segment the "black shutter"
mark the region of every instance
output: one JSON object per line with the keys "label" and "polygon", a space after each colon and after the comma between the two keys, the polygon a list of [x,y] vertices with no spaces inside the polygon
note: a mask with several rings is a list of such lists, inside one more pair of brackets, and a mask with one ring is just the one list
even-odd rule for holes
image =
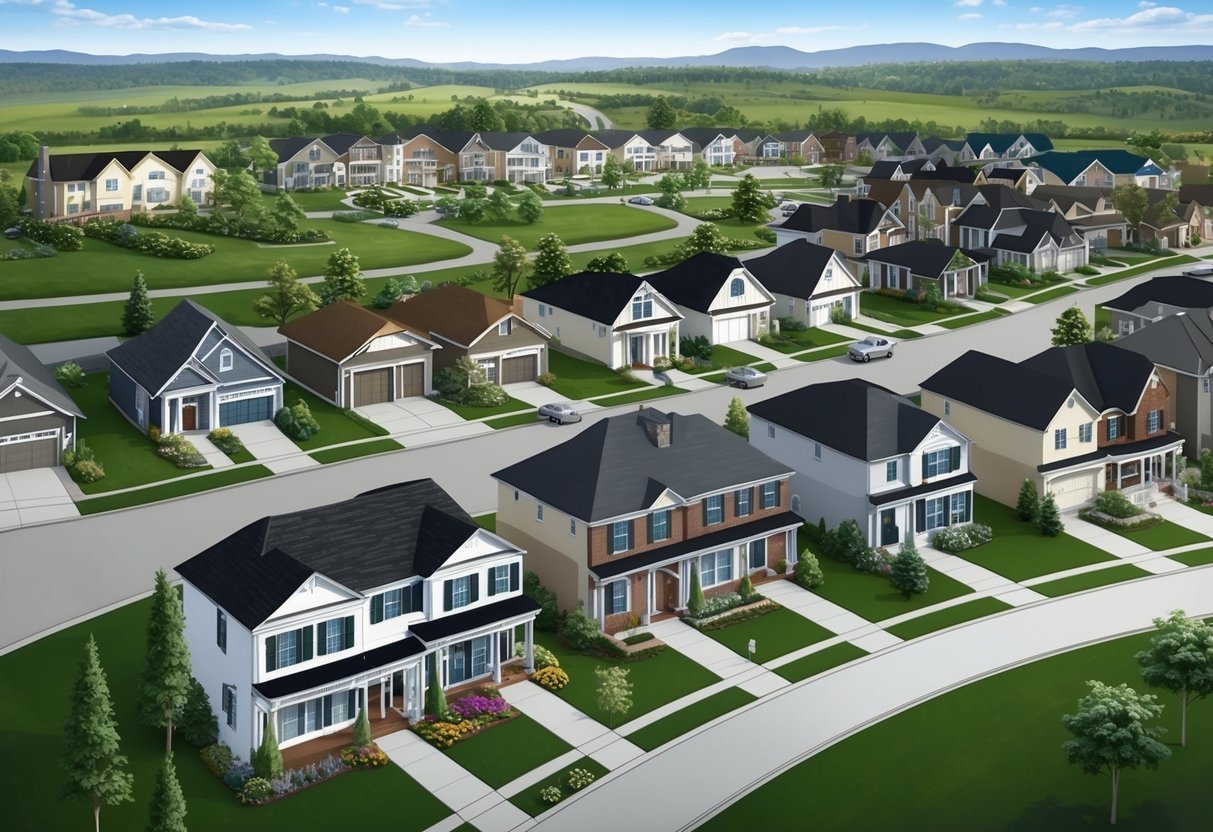
{"label": "black shutter", "polygon": [[951,448],[950,455],[950,470],[954,472],[960,470],[960,462],[961,450],[960,446],[955,446]]}
{"label": "black shutter", "polygon": [[702,502],[703,524],[705,526],[707,526],[709,522],[708,501],[706,497]]}
{"label": "black shutter", "polygon": [[216,634],[217,644],[222,652],[226,653],[227,645],[227,637],[226,616],[222,609],[216,607],[216,626],[217,630]]}
{"label": "black shutter", "polygon": [[741,507],[741,490],[736,490],[734,493],[734,516],[738,517],[742,516]]}
{"label": "black shutter", "polygon": [[384,594],[377,594],[371,598],[371,607],[370,618],[371,624],[376,624],[382,622],[384,618]]}
{"label": "black shutter", "polygon": [[921,458],[922,466],[922,477],[924,480],[928,478],[928,454],[924,453]]}
{"label": "black shutter", "polygon": [[648,543],[651,544],[655,542],[654,535],[654,515],[650,513],[651,514],[646,515],[647,539]]}
{"label": "black shutter", "polygon": [[410,612],[419,612],[423,611],[424,602],[423,599],[423,592],[424,582],[417,582],[412,588],[412,604]]}
{"label": "black shutter", "polygon": [[354,645],[354,616],[347,616],[344,620],[344,634],[343,649],[351,649]]}
{"label": "black shutter", "polygon": [[629,551],[635,547],[634,537],[634,520],[627,521],[627,545]]}
{"label": "black shutter", "polygon": [[604,527],[607,538],[607,552],[609,556],[613,556],[616,552],[614,545],[614,524],[609,524]]}
{"label": "black shutter", "polygon": [[469,576],[469,603],[474,603],[479,600],[479,589],[478,582],[479,574],[473,574]]}
{"label": "black shutter", "polygon": [[443,589],[444,599],[444,611],[451,611],[453,604],[453,580],[445,580]]}
{"label": "black shutter", "polygon": [[926,525],[926,511],[925,500],[915,500],[915,532],[919,532],[924,530]]}
{"label": "black shutter", "polygon": [[520,586],[520,564],[516,562],[509,565],[510,573],[510,591],[515,592],[519,590]]}
{"label": "black shutter", "polygon": [[496,594],[496,570],[502,567],[489,567],[488,574],[487,594],[490,598]]}
{"label": "black shutter", "polygon": [[332,725],[332,695],[327,695],[323,697],[323,717],[322,721],[324,727],[328,727]]}
{"label": "black shutter", "polygon": [[302,650],[301,661],[309,661],[313,656],[312,631],[312,627],[304,627],[300,632],[302,636]]}
{"label": "black shutter", "polygon": [[319,657],[325,655],[327,651],[327,632],[328,622],[322,622],[314,626],[316,629],[316,653]]}
{"label": "black shutter", "polygon": [[265,641],[266,659],[266,671],[270,672],[277,669],[277,636],[268,636]]}
{"label": "black shutter", "polygon": [[346,715],[348,719],[357,717],[358,702],[357,689],[353,689],[347,692],[348,699]]}

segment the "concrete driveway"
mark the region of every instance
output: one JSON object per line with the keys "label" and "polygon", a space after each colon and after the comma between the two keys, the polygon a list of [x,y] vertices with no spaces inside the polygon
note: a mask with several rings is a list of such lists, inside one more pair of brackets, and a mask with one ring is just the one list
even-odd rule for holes
{"label": "concrete driveway", "polygon": [[52,468],[40,468],[0,475],[0,529],[9,528],[45,521],[79,516],[73,500],[59,474]]}
{"label": "concrete driveway", "polygon": [[464,419],[455,412],[440,404],[424,397],[413,397],[390,402],[380,403],[356,408],[356,412],[387,430],[393,435],[409,433],[436,427],[445,427],[466,423]]}
{"label": "concrete driveway", "polygon": [[246,448],[257,460],[265,463],[266,467],[275,473],[282,473],[304,467],[311,467],[319,464],[305,453],[292,441],[283,434],[271,420],[263,420],[228,427],[243,442]]}

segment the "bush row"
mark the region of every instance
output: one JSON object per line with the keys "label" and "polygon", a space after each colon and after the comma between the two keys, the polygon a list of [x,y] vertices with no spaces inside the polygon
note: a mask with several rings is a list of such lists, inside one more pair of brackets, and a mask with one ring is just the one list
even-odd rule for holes
{"label": "bush row", "polygon": [[86,236],[102,240],[121,247],[139,251],[152,256],[176,259],[199,259],[214,253],[214,245],[194,243],[180,238],[176,238],[154,231],[141,233],[134,225],[106,219],[91,219],[84,224],[83,231]]}
{"label": "bush row", "polygon": [[49,223],[29,217],[24,217],[18,220],[18,226],[25,237],[33,241],[47,245],[61,252],[80,251],[83,247],[83,239],[84,235],[80,228],[68,223]]}
{"label": "bush row", "polygon": [[315,228],[299,231],[284,228],[278,225],[231,221],[220,215],[201,216],[184,213],[167,213],[163,214],[135,213],[130,220],[133,225],[149,227],[164,227],[277,244],[291,244],[328,241],[329,236],[324,230]]}

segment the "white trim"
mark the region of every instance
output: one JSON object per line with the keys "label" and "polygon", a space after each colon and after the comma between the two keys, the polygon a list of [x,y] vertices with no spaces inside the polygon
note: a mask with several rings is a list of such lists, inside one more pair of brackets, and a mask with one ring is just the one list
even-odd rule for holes
{"label": "white trim", "polygon": [[39,441],[58,437],[60,433],[60,428],[4,436],[0,436],[0,445],[5,445]]}
{"label": "white trim", "polygon": [[216,404],[222,404],[243,399],[263,397],[267,395],[276,395],[281,388],[281,384],[275,386],[263,387],[223,394],[216,391]]}
{"label": "white trim", "polygon": [[47,410],[5,417],[0,417],[0,422],[5,422],[31,418],[38,418],[48,416],[54,416],[59,411]]}

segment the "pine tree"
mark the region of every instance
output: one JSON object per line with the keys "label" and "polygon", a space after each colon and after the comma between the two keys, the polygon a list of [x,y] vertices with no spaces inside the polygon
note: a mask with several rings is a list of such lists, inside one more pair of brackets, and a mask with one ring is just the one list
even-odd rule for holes
{"label": "pine tree", "polygon": [[494,255],[491,275],[493,288],[504,296],[507,300],[513,297],[528,265],[526,249],[522,244],[507,236],[503,236],[498,250]]}
{"label": "pine tree", "polygon": [[261,743],[254,753],[252,762],[256,776],[269,780],[273,780],[282,776],[284,765],[282,756],[276,736],[273,718],[266,721],[265,732]]}
{"label": "pine tree", "polygon": [[929,587],[929,577],[926,566],[913,543],[908,539],[902,543],[898,554],[893,562],[890,577],[890,583],[908,600],[912,595],[925,593]]}
{"label": "pine tree", "polygon": [[187,832],[185,818],[187,810],[183,793],[176,774],[173,762],[173,754],[168,752],[158,772],[151,799],[150,816],[145,832]]}
{"label": "pine tree", "polygon": [[1213,451],[1208,448],[1203,448],[1200,453],[1201,489],[1208,490],[1213,489]]}
{"label": "pine tree", "polygon": [[425,714],[442,720],[446,718],[448,709],[444,691],[440,683],[438,663],[439,658],[436,653],[430,660],[429,680],[425,696]]}
{"label": "pine tree", "polygon": [[71,696],[70,712],[64,728],[66,747],[64,762],[68,777],[61,791],[62,797],[87,800],[93,812],[95,832],[100,830],[100,810],[103,805],[113,805],[133,800],[132,776],[127,770],[127,758],[118,752],[120,740],[105,672],[101,666],[95,639],[90,635]]}
{"label": "pine tree", "polygon": [[572,273],[574,268],[562,239],[554,232],[541,236],[536,244],[536,254],[528,281],[529,287],[534,288],[562,279]]}
{"label": "pine tree", "polygon": [[814,589],[824,584],[824,576],[817,558],[813,552],[807,548],[802,550],[794,567],[794,578],[797,584],[806,589]]}
{"label": "pine tree", "polygon": [[122,325],[124,334],[131,337],[136,336],[150,329],[154,322],[152,305],[147,293],[147,288],[142,271],[136,271],[131,290],[123,311]]}
{"label": "pine tree", "polygon": [[1058,507],[1052,492],[1048,492],[1041,501],[1039,515],[1036,524],[1038,529],[1043,536],[1056,537],[1060,535],[1064,528]]}
{"label": "pine tree", "polygon": [[353,744],[360,747],[365,746],[370,744],[372,739],[367,710],[364,705],[360,710],[352,730],[353,738]]}
{"label": "pine tree", "polygon": [[216,715],[205,690],[196,678],[191,677],[186,700],[175,720],[175,732],[188,743],[198,748],[203,748],[215,743],[218,737],[218,724]]}
{"label": "pine tree", "polygon": [[1076,305],[1067,308],[1059,315],[1052,330],[1052,345],[1062,347],[1090,343],[1092,336],[1092,329],[1091,325],[1080,308]]}
{"label": "pine tree", "polygon": [[764,205],[758,181],[752,174],[746,174],[742,179],[734,191],[732,199],[733,216],[739,221],[745,223],[757,223],[769,219],[767,208]]}
{"label": "pine tree", "polygon": [[327,305],[344,300],[357,301],[365,294],[365,285],[359,263],[359,258],[347,248],[343,248],[330,255],[324,274],[325,279],[321,285],[320,295],[323,305]]}
{"label": "pine tree", "polygon": [[157,571],[151,611],[147,632],[145,667],[139,683],[139,706],[143,722],[150,727],[166,727],[166,752],[171,751],[174,713],[187,700],[191,678],[191,667],[189,650],[184,637],[184,616],[177,590],[169,584],[166,573],[162,569]]}
{"label": "pine tree", "polygon": [[744,404],[739,397],[733,397],[729,404],[724,423],[726,429],[746,439],[749,439],[749,417]]}
{"label": "pine tree", "polygon": [[300,281],[298,275],[289,265],[285,259],[279,259],[270,268],[267,294],[261,295],[253,301],[254,311],[260,316],[274,321],[278,326],[282,326],[295,314],[312,311],[320,305],[320,299],[310,286]]}
{"label": "pine tree", "polygon": [[1018,495],[1016,510],[1019,520],[1023,522],[1035,522],[1040,512],[1040,499],[1035,485],[1032,480],[1025,478]]}
{"label": "pine tree", "polygon": [[697,566],[693,563],[691,567],[690,583],[688,597],[688,614],[693,618],[698,617],[706,604],[706,600],[701,585],[698,573]]}

